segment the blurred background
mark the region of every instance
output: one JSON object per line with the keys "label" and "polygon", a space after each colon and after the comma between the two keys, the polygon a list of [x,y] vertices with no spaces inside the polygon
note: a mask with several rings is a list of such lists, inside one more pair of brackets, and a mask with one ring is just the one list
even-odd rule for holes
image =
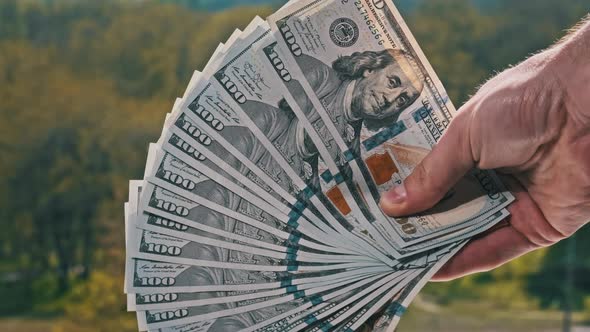
{"label": "blurred background", "polygon": [[[125,312],[125,298],[122,293],[124,266],[123,202],[127,199],[127,180],[141,177],[149,142],[157,140],[166,113],[170,110],[175,97],[182,94],[194,70],[201,69],[218,43],[225,40],[235,28],[243,28],[256,14],[265,17],[284,2],[279,0],[187,0],[135,1],[91,0],[0,0],[0,331],[49,332],[90,331],[135,331],[135,316]],[[428,285],[402,320],[401,331],[567,331],[570,325],[580,332],[590,325],[590,227],[586,227],[574,238],[522,258],[498,270],[452,282]],[[458,107],[492,74],[555,42],[590,11],[589,0],[543,0],[529,1],[495,0],[399,0],[395,1]]]}

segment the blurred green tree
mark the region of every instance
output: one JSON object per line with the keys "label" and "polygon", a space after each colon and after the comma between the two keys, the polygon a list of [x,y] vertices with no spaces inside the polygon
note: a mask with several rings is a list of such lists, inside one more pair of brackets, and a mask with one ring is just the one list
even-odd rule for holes
{"label": "blurred green tree", "polygon": [[[554,246],[543,260],[542,267],[528,278],[527,285],[527,289],[531,295],[539,299],[542,306],[546,308],[563,309],[566,307],[568,300],[573,306],[574,311],[584,309],[588,295],[590,292],[590,278],[586,277],[590,274],[590,258],[587,253],[590,252],[590,243],[583,240],[590,238],[590,227],[585,227],[576,234],[575,243],[575,254],[573,266],[567,266],[573,263],[568,261],[568,242],[573,240],[563,241]],[[572,284],[568,286],[567,269],[571,268],[573,272],[573,277]],[[568,287],[572,287],[572,292],[568,294]]]}
{"label": "blurred green tree", "polygon": [[423,2],[410,17],[409,24],[419,43],[423,47],[427,57],[442,80],[451,98],[458,106],[464,102],[470,94],[474,92],[474,88],[488,76],[490,68],[481,65],[480,61],[481,55],[481,44],[493,36],[495,28],[495,20],[480,13],[470,0],[432,0]]}
{"label": "blurred green tree", "polygon": [[126,307],[125,297],[121,296],[121,286],[120,279],[108,274],[100,272],[94,272],[88,282],[75,286],[71,291],[66,298],[65,313],[67,318],[61,321],[53,327],[52,332],[108,332],[115,331],[119,332],[134,331],[138,331],[136,316],[130,313],[125,313]]}
{"label": "blurred green tree", "polygon": [[148,142],[156,140],[166,112],[171,110],[173,96],[181,95],[194,69],[202,67],[218,42],[228,37],[236,27],[245,27],[257,13],[268,13],[268,8],[243,8],[211,15],[190,11],[183,7],[153,3],[139,6],[112,1],[87,3],[58,1],[46,4],[36,1],[18,2],[10,0],[0,0],[3,15],[8,12],[11,16],[0,24],[0,112],[3,120],[0,124],[0,228],[0,295],[19,298],[16,302],[0,306],[0,313],[16,313],[34,309],[60,312],[72,297],[64,297],[72,287],[85,287],[93,273],[110,273],[120,284],[124,253],[122,204],[127,198],[127,180],[142,175]]}

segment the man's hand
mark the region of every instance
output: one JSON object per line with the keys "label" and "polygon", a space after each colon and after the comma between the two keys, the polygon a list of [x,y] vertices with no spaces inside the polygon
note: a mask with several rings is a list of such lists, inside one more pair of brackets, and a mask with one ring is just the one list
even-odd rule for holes
{"label": "man's hand", "polygon": [[411,215],[432,208],[458,180],[474,167],[499,170],[517,200],[509,209],[511,216],[506,224],[473,240],[436,275],[434,280],[443,281],[495,268],[517,257],[539,248],[549,246],[570,236],[590,220],[590,22],[559,44],[500,74],[483,85],[474,97],[462,107],[438,144],[405,181],[403,185],[394,189],[382,198],[381,205],[384,211],[393,216]]}

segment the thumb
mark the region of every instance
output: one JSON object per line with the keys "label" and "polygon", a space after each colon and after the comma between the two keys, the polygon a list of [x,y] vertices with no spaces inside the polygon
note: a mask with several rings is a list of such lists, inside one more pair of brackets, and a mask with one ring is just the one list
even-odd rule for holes
{"label": "thumb", "polygon": [[415,214],[426,210],[438,203],[451,188],[458,181],[475,165],[470,140],[470,117],[468,113],[460,112],[453,120],[439,142],[427,156],[416,166],[411,175],[407,177],[402,185],[394,188],[382,196],[380,204],[385,213],[392,216],[403,216]]}

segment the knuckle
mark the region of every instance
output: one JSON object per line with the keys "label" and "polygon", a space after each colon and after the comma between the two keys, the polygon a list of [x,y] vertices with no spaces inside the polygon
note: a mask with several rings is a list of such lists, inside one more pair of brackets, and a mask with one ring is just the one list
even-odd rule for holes
{"label": "knuckle", "polygon": [[523,234],[525,238],[529,243],[533,249],[546,248],[554,245],[562,240],[570,236],[566,236],[556,231],[554,232],[539,231],[532,234],[528,233]]}
{"label": "knuckle", "polygon": [[572,236],[575,232],[575,230],[562,229],[553,224],[550,220],[545,219],[541,220],[547,225],[544,227],[540,227],[536,235],[535,243],[544,247],[551,246],[559,242]]}

